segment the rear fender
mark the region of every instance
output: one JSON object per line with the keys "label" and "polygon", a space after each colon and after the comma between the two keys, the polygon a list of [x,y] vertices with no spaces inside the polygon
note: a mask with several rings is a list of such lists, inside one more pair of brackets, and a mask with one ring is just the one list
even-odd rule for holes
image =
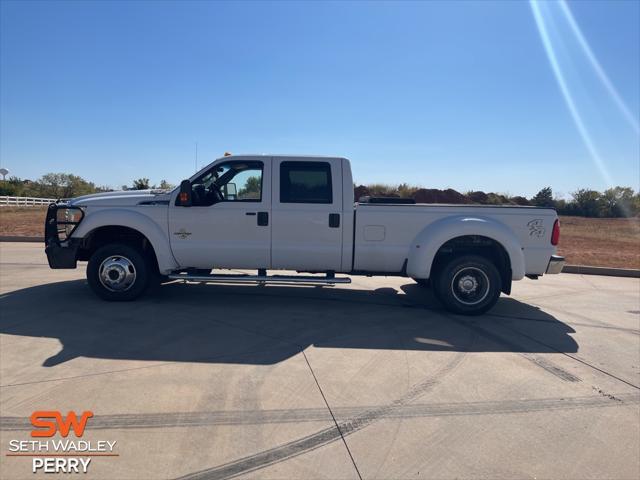
{"label": "rear fender", "polygon": [[407,275],[413,278],[429,278],[434,259],[439,249],[448,241],[461,236],[476,235],[489,238],[501,244],[509,256],[512,275],[512,280],[518,280],[523,278],[525,273],[524,255],[520,243],[514,233],[505,225],[495,220],[479,216],[464,216],[460,215],[442,218],[424,228],[415,238],[411,244],[408,256]]}

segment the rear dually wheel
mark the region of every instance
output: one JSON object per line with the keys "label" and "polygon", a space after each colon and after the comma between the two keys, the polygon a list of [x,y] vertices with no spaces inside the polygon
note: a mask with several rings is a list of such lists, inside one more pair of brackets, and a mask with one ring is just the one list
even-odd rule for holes
{"label": "rear dually wheel", "polygon": [[439,270],[434,281],[434,288],[438,299],[442,302],[446,309],[454,313],[468,315],[480,315],[493,307],[499,298],[501,290],[501,276],[493,262],[489,259],[476,255],[462,255],[453,258]]}

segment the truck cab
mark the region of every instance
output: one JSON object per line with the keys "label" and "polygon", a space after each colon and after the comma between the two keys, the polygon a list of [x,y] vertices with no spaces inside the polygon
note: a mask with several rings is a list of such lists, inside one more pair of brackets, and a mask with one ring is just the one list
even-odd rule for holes
{"label": "truck cab", "polygon": [[[345,158],[301,157],[234,156],[220,159],[182,184],[182,188],[173,192],[168,208],[168,227],[173,255],[180,265],[202,269],[221,268],[272,269],[348,272],[351,268],[350,254],[353,217],[353,190],[350,169],[344,167]],[[345,230],[349,237],[348,241],[344,240]],[[349,246],[345,255],[344,243]]]}

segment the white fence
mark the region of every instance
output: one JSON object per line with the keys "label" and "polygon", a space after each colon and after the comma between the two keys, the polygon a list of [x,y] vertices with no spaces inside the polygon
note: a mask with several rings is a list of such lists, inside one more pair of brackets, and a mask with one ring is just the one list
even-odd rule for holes
{"label": "white fence", "polygon": [[0,207],[5,206],[15,206],[19,207],[26,206],[45,206],[52,202],[56,202],[56,199],[47,198],[27,197],[5,196],[0,196]]}

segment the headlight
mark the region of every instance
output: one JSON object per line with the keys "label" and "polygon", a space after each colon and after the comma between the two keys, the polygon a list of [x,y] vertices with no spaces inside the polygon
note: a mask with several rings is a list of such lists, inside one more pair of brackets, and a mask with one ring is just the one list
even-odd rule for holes
{"label": "headlight", "polygon": [[79,207],[66,207],[57,209],[57,222],[58,238],[61,242],[67,240],[71,235],[84,216],[84,212]]}

